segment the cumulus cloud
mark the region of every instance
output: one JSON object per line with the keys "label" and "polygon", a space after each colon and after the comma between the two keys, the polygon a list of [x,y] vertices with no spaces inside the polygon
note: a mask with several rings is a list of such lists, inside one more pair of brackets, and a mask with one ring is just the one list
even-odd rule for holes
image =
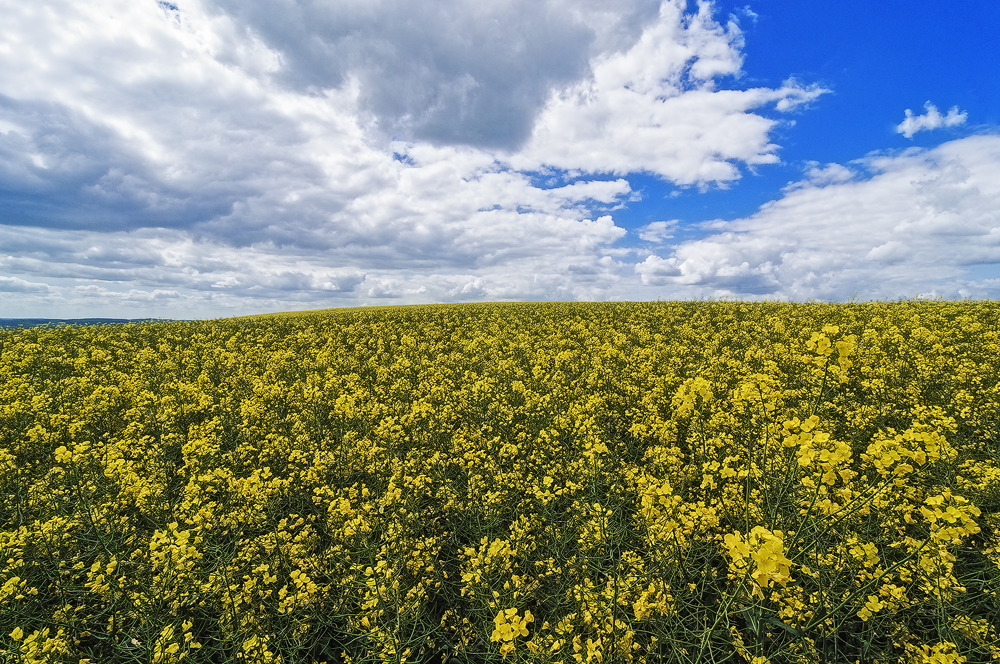
{"label": "cumulus cloud", "polygon": [[[288,95],[270,86],[255,51],[264,48],[240,34],[232,21],[191,2],[179,13],[152,2],[109,2],[99,8],[57,0],[32,6],[7,2],[0,41],[14,46],[2,54],[0,77],[0,117],[16,128],[3,136],[0,148],[5,154],[3,178],[10,192],[4,222],[63,228],[126,229],[141,227],[183,227],[223,217],[249,202],[268,205],[268,217],[275,225],[318,209],[335,210],[358,191],[357,173],[369,173],[378,157],[363,145],[357,119],[351,114],[357,90],[351,86],[312,97]],[[338,158],[317,164],[319,151],[335,152]],[[288,210],[287,200],[300,200],[297,211]]]}
{"label": "cumulus cloud", "polygon": [[626,0],[615,4],[614,12],[597,2],[568,3],[557,0],[498,0],[486,3],[467,0],[433,0],[417,3],[395,0],[361,3],[323,3],[289,0],[217,0],[217,6],[249,32],[281,54],[284,65],[275,75],[298,91],[339,88],[352,76],[360,81],[359,108],[376,118],[380,129],[391,137],[445,144],[462,144],[493,148],[514,148],[528,137],[536,114],[552,88],[568,84],[588,73],[590,57],[596,52],[627,45],[638,37],[648,16],[655,15],[657,3],[649,0]]}
{"label": "cumulus cloud", "polygon": [[529,169],[547,166],[570,170],[613,173],[648,172],[680,185],[724,184],[740,177],[738,163],[752,165],[778,162],[777,147],[769,141],[769,133],[778,121],[749,111],[771,104],[780,112],[791,111],[828,91],[816,85],[803,85],[791,79],[778,89],[715,90],[716,78],[740,74],[742,35],[735,21],[723,27],[713,19],[709,3],[700,3],[696,15],[685,14],[685,3],[665,1],[657,17],[629,50],[603,54],[592,61],[593,76],[553,93],[539,117],[527,145],[509,160],[517,167]]}
{"label": "cumulus cloud", "polygon": [[679,220],[673,220],[669,221],[658,221],[647,224],[636,230],[641,240],[653,243],[661,243],[665,240],[673,237],[673,232],[679,224]]}
{"label": "cumulus cloud", "polygon": [[1000,290],[996,281],[971,279],[974,266],[1000,262],[1000,135],[979,135],[946,143],[934,149],[870,155],[856,164],[865,171],[864,176],[850,176],[828,165],[821,171],[835,177],[811,177],[787,189],[783,198],[764,205],[757,213],[744,219],[707,224],[708,236],[680,243],[670,255],[651,255],[634,268],[644,284],[671,288],[677,293],[799,298],[843,299],[857,292],[863,297],[884,298],[911,297],[932,291],[946,296],[996,297]]}
{"label": "cumulus cloud", "polygon": [[[808,170],[806,171],[807,183],[817,186],[823,186],[829,184],[846,182],[852,179],[857,174],[849,168],[837,163],[831,163],[821,166],[816,162],[810,162]],[[804,183],[794,183],[800,185]]]}
{"label": "cumulus cloud", "polygon": [[946,115],[942,115],[931,102],[927,100],[925,104],[926,114],[914,116],[911,109],[905,109],[905,119],[897,127],[897,133],[902,133],[907,139],[912,138],[914,134],[920,131],[936,129],[942,127],[949,127],[963,124],[967,118],[967,112],[960,112],[957,106],[951,108]]}
{"label": "cumulus cloud", "polygon": [[[399,300],[607,298],[640,282],[617,243],[625,234],[611,214],[634,195],[624,175],[642,171],[681,186],[725,186],[740,177],[740,169],[778,161],[770,135],[782,117],[825,91],[791,80],[777,88],[735,89],[740,77],[742,38],[737,22],[719,23],[709,2],[626,0],[611,8],[596,0],[507,0],[486,4],[467,1],[336,3],[209,0],[109,0],[98,7],[66,0],[0,1],[0,211],[0,277],[25,312],[84,301],[121,308],[173,308],[182,317],[392,298]],[[669,228],[653,225],[640,232],[648,243],[667,240]],[[538,186],[538,174],[555,173],[556,185]]]}

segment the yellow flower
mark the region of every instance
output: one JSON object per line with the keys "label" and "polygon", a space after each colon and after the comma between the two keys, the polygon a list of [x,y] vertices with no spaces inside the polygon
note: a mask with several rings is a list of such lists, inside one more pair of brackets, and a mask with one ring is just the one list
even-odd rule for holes
{"label": "yellow flower", "polygon": [[13,640],[18,641],[22,639],[24,635],[23,631],[22,631],[21,627],[16,627],[9,635]]}
{"label": "yellow flower", "polygon": [[523,618],[518,618],[516,608],[508,608],[510,609],[501,610],[494,619],[495,627],[490,639],[495,642],[500,641],[508,642],[513,641],[517,636],[528,636],[527,624],[535,620],[530,612],[526,610]]}

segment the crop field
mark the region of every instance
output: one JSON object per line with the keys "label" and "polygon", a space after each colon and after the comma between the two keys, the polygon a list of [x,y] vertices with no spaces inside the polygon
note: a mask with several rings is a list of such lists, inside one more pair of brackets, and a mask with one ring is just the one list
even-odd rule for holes
{"label": "crop field", "polygon": [[492,304],[347,309],[213,321],[0,330],[0,663],[208,662],[699,663],[884,662],[954,664],[1000,660],[1000,302],[903,301],[835,304],[704,302]]}

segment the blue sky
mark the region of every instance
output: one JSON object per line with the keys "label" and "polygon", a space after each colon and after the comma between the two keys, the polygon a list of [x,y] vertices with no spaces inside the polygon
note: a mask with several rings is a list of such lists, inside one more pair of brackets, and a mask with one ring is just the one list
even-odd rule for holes
{"label": "blue sky", "polygon": [[978,1],[942,8],[929,2],[835,3],[556,0],[309,2],[302,0],[108,0],[99,4],[46,0],[30,4],[2,1],[6,18],[0,29],[0,317],[45,316],[213,317],[272,311],[369,304],[503,300],[587,300],[716,297],[782,300],[915,297],[995,298],[1000,287],[1000,5]]}
{"label": "blue sky", "polygon": [[[855,1],[794,3],[771,1],[751,3],[741,2],[714,3],[720,15],[736,15],[745,36],[743,75],[736,84],[776,86],[790,76],[825,86],[831,92],[795,119],[795,125],[775,132],[783,163],[761,169],[738,186],[705,196],[693,190],[679,200],[664,200],[673,189],[655,178],[634,177],[634,188],[649,192],[642,206],[634,206],[622,222],[641,224],[669,214],[690,221],[748,216],[765,203],[779,196],[781,187],[800,178],[806,162],[846,163],[874,151],[936,146],[945,140],[1000,127],[1000,77],[991,73],[1000,71],[1000,4],[971,1],[942,12],[940,3],[891,1],[876,3]],[[962,126],[921,132],[908,139],[896,131],[905,107],[921,114],[927,100],[946,110],[956,105],[972,118]]]}

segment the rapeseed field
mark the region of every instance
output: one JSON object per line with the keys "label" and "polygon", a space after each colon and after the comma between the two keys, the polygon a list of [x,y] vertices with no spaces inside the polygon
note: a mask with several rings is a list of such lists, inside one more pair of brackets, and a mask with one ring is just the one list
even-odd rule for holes
{"label": "rapeseed field", "polygon": [[0,330],[0,661],[13,663],[374,662],[700,663],[883,662],[951,664],[1000,661],[1000,302],[911,302],[808,304],[712,302],[495,304],[356,309],[199,322]]}

